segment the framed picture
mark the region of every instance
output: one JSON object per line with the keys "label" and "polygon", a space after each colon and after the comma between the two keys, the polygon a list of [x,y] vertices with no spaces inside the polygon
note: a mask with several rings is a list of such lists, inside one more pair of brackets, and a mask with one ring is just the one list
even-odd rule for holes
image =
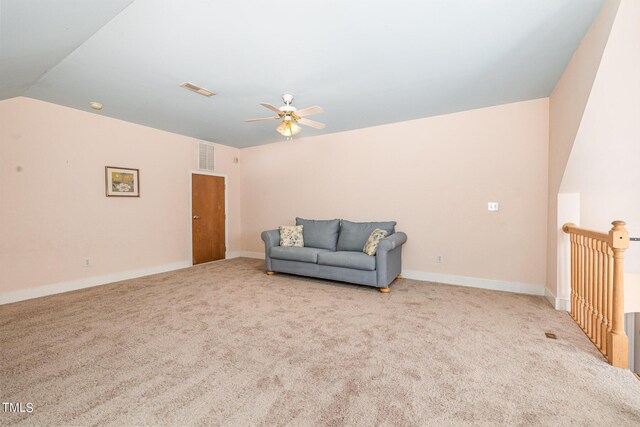
{"label": "framed picture", "polygon": [[139,170],[135,169],[106,166],[105,168],[106,180],[106,196],[111,197],[140,197],[139,176]]}

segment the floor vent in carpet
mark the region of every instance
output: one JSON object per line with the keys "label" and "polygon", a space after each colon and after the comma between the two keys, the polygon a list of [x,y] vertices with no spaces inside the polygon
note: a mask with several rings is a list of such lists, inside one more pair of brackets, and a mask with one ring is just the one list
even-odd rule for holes
{"label": "floor vent in carpet", "polygon": [[550,339],[557,339],[557,338],[556,334],[555,334],[551,332],[545,332],[545,336]]}

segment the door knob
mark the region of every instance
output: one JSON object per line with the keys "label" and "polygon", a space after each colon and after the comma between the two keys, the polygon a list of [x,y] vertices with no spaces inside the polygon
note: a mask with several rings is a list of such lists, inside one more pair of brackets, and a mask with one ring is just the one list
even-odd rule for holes
{"label": "door knob", "polygon": [[202,218],[201,217],[196,215],[194,215],[193,218],[194,220],[198,220]]}

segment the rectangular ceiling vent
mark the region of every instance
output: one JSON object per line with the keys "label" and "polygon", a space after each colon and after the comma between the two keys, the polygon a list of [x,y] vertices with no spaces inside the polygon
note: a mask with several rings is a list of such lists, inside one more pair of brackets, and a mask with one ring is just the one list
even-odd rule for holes
{"label": "rectangular ceiling vent", "polygon": [[214,146],[212,143],[204,142],[199,142],[198,157],[198,170],[205,171],[214,172]]}
{"label": "rectangular ceiling vent", "polygon": [[180,86],[184,88],[189,90],[207,97],[212,97],[215,93],[206,89],[189,82],[185,82],[180,85]]}

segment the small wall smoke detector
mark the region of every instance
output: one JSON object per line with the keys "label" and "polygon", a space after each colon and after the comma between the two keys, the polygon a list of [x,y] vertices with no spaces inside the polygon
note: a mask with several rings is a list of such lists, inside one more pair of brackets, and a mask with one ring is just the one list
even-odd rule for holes
{"label": "small wall smoke detector", "polygon": [[181,87],[202,95],[208,97],[215,95],[215,93],[192,83],[188,82],[183,82],[185,83],[180,84]]}
{"label": "small wall smoke detector", "polygon": [[95,110],[101,110],[103,108],[103,104],[99,102],[97,102],[93,101],[95,102],[90,102],[90,107]]}

